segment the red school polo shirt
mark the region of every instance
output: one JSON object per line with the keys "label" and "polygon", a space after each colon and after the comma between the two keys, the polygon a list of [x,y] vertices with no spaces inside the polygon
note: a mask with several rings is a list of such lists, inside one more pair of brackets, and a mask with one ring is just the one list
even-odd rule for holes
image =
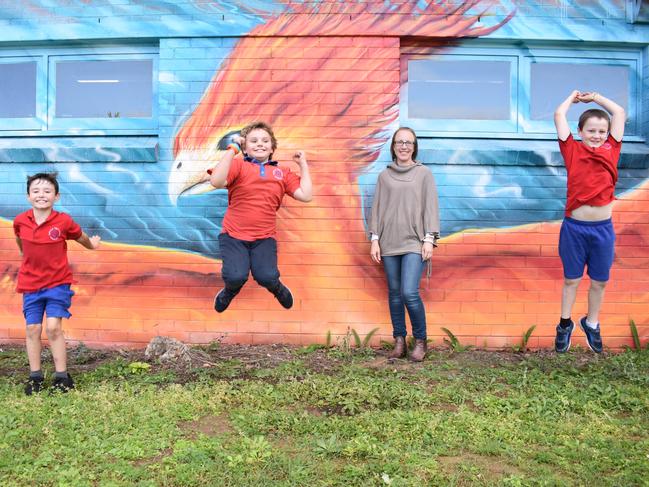
{"label": "red school polo shirt", "polygon": [[600,147],[592,148],[581,142],[577,142],[570,134],[565,141],[559,140],[560,150],[564,160],[568,175],[567,186],[567,197],[565,215],[570,216],[573,210],[583,205],[604,206],[615,200],[614,191],[618,176],[617,165],[621,150],[622,142],[616,140],[609,134],[608,138]]}
{"label": "red school polo shirt", "polygon": [[234,238],[241,240],[250,241],[276,236],[276,213],[281,205],[284,194],[289,194],[292,198],[294,191],[300,187],[300,177],[287,168],[265,163],[263,170],[258,163],[244,161],[241,157],[233,159],[227,176],[228,206],[223,220],[222,231]]}
{"label": "red school polo shirt", "polygon": [[66,239],[75,240],[81,237],[82,231],[79,225],[66,213],[54,211],[50,214],[46,221],[39,225],[36,223],[32,209],[15,216],[13,224],[15,236],[21,239],[23,251],[23,259],[19,270],[16,290],[21,293],[37,291],[41,289],[50,288],[63,284],[73,283],[73,278],[67,257],[67,246]]}

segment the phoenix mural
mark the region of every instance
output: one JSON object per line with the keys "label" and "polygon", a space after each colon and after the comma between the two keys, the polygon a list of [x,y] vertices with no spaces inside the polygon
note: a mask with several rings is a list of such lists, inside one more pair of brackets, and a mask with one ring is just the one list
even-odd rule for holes
{"label": "phoenix mural", "polygon": [[[247,3],[242,9],[247,36],[239,38],[190,112],[178,116],[172,142],[160,140],[174,158],[157,163],[120,163],[123,156],[109,152],[106,162],[56,164],[62,183],[61,209],[73,215],[88,232],[99,233],[107,244],[94,255],[72,252],[79,289],[67,329],[70,337],[87,341],[144,343],[154,334],[172,334],[193,342],[207,341],[224,332],[235,341],[289,341],[309,343],[329,332],[342,335],[349,326],[363,332],[381,324],[383,334],[390,330],[382,269],[370,263],[363,211],[370,205],[376,176],[386,163],[386,143],[399,122],[400,48],[402,42],[425,42],[427,46],[442,46],[498,32],[519,15],[513,3],[474,0],[463,2],[381,2],[386,13],[378,16],[373,2],[303,2]],[[433,259],[433,274],[424,284],[432,336],[439,325],[449,327],[477,345],[503,346],[532,324],[549,325],[536,344],[549,346],[558,309],[561,275],[556,249],[563,201],[538,198],[526,182],[534,176],[524,163],[500,177],[475,172],[464,174],[461,165],[434,166],[426,157],[440,189],[444,238]],[[278,310],[264,291],[249,283],[238,301],[221,317],[211,309],[211,298],[220,285],[218,235],[228,196],[199,181],[206,170],[219,160],[228,136],[256,118],[272,124],[280,144],[275,157],[285,162],[296,148],[307,150],[314,183],[314,202],[304,207],[287,199],[278,216],[280,270],[301,303],[292,311]],[[615,214],[618,246],[607,307],[616,310],[612,325],[623,326],[622,316],[632,316],[641,326],[649,324],[649,317],[638,312],[649,300],[647,289],[637,289],[649,265],[649,185],[646,167],[622,177]],[[10,178],[7,204],[3,205],[2,251],[3,318],[19,331],[22,325],[19,301],[12,293],[19,263],[9,220],[26,208],[23,184],[26,175],[52,166],[21,164]],[[473,203],[458,207],[444,206],[445,192],[459,183]],[[555,193],[565,187],[565,177],[551,165],[539,167],[552,180]],[[213,2],[211,11],[232,9],[232,2]],[[509,214],[494,226],[494,206]],[[481,158],[484,154],[458,149],[459,157]],[[205,3],[189,3],[182,8],[206,9]],[[634,299],[615,298],[629,292]],[[625,335],[610,327],[614,336]],[[536,157],[548,157],[541,149]]]}

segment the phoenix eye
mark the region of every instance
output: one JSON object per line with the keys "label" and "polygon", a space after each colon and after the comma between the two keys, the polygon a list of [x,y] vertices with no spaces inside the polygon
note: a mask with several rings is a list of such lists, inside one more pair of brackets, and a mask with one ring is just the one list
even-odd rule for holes
{"label": "phoenix eye", "polygon": [[240,130],[235,130],[229,132],[222,137],[218,143],[218,149],[221,150],[226,150],[227,146],[232,143],[234,143],[234,137],[240,135]]}

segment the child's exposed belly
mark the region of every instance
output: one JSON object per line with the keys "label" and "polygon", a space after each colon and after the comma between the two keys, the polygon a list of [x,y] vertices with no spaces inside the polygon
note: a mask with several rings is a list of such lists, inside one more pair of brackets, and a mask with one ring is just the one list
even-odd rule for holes
{"label": "child's exposed belly", "polygon": [[599,206],[583,205],[571,211],[571,218],[582,221],[596,221],[605,220],[611,218],[612,214],[613,202],[612,202],[604,206]]}

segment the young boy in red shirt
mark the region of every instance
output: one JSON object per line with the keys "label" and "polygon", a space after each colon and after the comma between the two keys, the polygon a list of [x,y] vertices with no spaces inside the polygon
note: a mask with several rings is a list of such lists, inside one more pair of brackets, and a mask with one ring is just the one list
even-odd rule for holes
{"label": "young boy in red shirt", "polygon": [[[559,252],[563,264],[564,272],[560,322],[556,329],[555,350],[561,354],[569,349],[574,324],[571,319],[571,313],[576,297],[577,290],[585,267],[591,280],[588,296],[588,314],[580,319],[579,324],[586,336],[589,347],[598,354],[602,351],[599,316],[605,288],[614,257],[615,234],[611,220],[615,185],[619,176],[617,169],[625,123],[625,112],[622,107],[598,93],[574,90],[557,108],[554,117],[560,148],[567,169],[567,199],[564,220],[560,231]],[[567,113],[572,103],[587,103],[594,102],[606,110],[596,109],[587,110],[579,117],[578,132],[582,140],[578,142],[573,139],[567,119]]]}
{"label": "young boy in red shirt", "polygon": [[[286,193],[300,202],[309,202],[312,198],[312,184],[304,151],[296,151],[292,159],[300,166],[300,176],[272,161],[272,156],[277,147],[277,141],[271,127],[263,122],[255,122],[243,128],[228,146],[219,163],[208,171],[209,177],[204,177],[216,188],[228,188],[228,207],[225,214],[219,240],[222,259],[222,277],[226,286],[215,296],[214,307],[218,313],[225,311],[247,280],[250,272],[258,283],[272,293],[284,308],[289,309],[293,304],[292,292],[279,280],[280,275],[277,264],[276,214]],[[234,157],[243,152],[243,157]]]}
{"label": "young boy in red shirt", "polygon": [[13,223],[16,240],[22,256],[22,261],[17,280],[17,292],[23,293],[23,311],[26,321],[26,347],[30,368],[30,375],[25,388],[25,394],[30,395],[41,390],[44,378],[41,368],[41,340],[43,316],[46,315],[46,331],[55,365],[54,388],[64,393],[75,386],[67,368],[67,357],[65,340],[62,329],[62,318],[70,318],[71,297],[75,293],[69,288],[74,279],[67,259],[67,240],[75,240],[88,249],[96,249],[100,243],[100,236],[88,237],[67,213],[54,211],[53,206],[60,197],[56,173],[38,173],[27,178],[27,198],[32,205],[31,209],[16,216]]}

